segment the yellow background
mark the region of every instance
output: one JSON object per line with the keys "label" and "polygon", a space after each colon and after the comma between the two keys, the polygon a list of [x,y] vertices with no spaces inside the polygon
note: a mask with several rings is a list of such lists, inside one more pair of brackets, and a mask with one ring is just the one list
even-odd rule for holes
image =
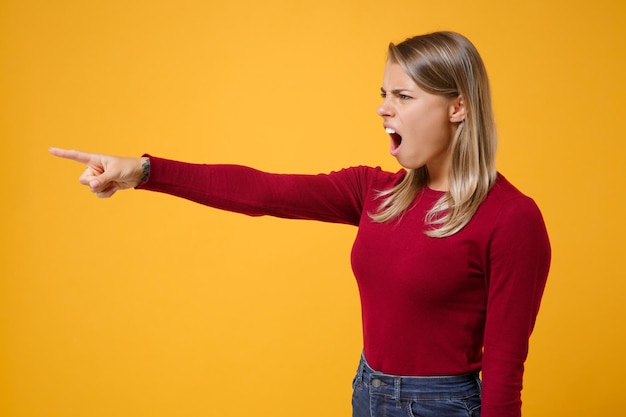
{"label": "yellow background", "polygon": [[387,43],[432,30],[451,29],[465,33],[481,51],[491,77],[500,139],[498,170],[541,205],[553,243],[553,265],[529,355],[523,395],[525,416],[540,417],[622,415],[626,343],[625,205],[624,201],[626,12],[622,1],[523,1],[309,0],[302,1],[2,0],[0,4],[0,188],[2,195],[0,279],[0,415],[9,417],[242,416],[349,416],[350,384],[361,350],[358,293],[348,264],[354,227],[251,217],[217,211],[160,194],[131,190],[100,201],[76,182],[83,167],[48,155],[49,146],[128,155],[151,154],[189,161],[245,164],[275,172],[318,173],[360,163],[398,169],[388,150],[388,140],[375,113]]}

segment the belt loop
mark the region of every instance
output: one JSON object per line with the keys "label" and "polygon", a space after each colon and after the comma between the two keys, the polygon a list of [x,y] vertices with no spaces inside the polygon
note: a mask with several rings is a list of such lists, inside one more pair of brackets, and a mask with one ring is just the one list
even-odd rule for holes
{"label": "belt loop", "polygon": [[400,402],[401,397],[400,393],[401,389],[401,378],[399,377],[395,377],[394,380],[394,395],[396,402],[396,408],[401,408],[401,400]]}
{"label": "belt loop", "polygon": [[361,358],[357,372],[356,378],[357,382],[357,386],[362,389],[363,387],[364,378],[365,360],[364,353],[363,355],[362,353]]}

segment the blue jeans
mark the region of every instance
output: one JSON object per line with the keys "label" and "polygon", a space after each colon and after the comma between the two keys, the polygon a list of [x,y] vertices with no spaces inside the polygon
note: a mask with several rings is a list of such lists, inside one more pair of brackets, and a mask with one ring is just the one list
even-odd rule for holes
{"label": "blue jeans", "polygon": [[353,417],[480,417],[481,393],[481,383],[477,373],[456,376],[406,377],[385,374],[374,370],[368,365],[363,354],[353,384],[353,395],[352,399]]}

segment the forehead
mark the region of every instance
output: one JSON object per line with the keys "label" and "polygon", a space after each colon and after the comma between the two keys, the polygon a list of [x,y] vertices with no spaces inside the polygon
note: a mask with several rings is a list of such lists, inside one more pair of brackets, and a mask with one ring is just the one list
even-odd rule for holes
{"label": "forehead", "polygon": [[396,89],[401,88],[410,89],[414,89],[418,88],[418,87],[411,77],[405,71],[400,64],[392,61],[387,61],[384,71],[383,80],[383,88],[387,90],[388,89]]}

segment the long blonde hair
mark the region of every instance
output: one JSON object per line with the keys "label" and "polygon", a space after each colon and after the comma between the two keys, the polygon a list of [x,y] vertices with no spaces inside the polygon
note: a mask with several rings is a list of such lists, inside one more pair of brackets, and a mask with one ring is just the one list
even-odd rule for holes
{"label": "long blonde hair", "polygon": [[[464,120],[459,124],[451,144],[452,160],[449,176],[449,191],[438,200],[426,216],[426,223],[433,227],[425,233],[433,237],[445,237],[455,234],[467,224],[486,196],[496,179],[495,157],[497,140],[489,83],[485,67],[477,50],[467,38],[455,32],[437,32],[410,38],[396,45],[390,43],[388,51],[388,60],[401,66],[419,87],[426,92],[453,98],[462,96],[466,113]],[[389,190],[380,191],[379,197],[384,199],[376,213],[370,214],[373,221],[386,222],[401,216],[413,202],[418,192],[428,181],[428,170],[424,167],[409,170],[401,182]]]}

